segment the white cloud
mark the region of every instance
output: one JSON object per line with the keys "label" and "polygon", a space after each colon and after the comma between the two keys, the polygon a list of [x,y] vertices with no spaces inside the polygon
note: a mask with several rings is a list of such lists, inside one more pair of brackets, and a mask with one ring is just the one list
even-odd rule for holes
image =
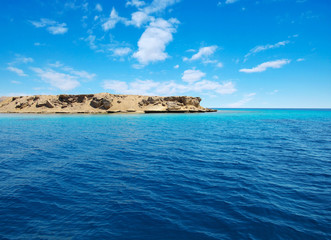
{"label": "white cloud", "polygon": [[101,12],[103,11],[102,5],[98,3],[97,3],[95,7],[95,10]]}
{"label": "white cloud", "polygon": [[132,1],[127,1],[126,6],[133,6],[138,8],[144,6],[146,3],[144,1],[136,0],[130,0]]}
{"label": "white cloud", "polygon": [[38,42],[36,42],[35,41],[34,46],[45,46],[46,44]]}
{"label": "white cloud", "polygon": [[206,80],[204,80],[194,84],[195,91],[199,92],[206,90],[211,90],[215,92],[223,95],[224,94],[231,94],[237,91],[237,90],[234,85],[231,81],[225,82],[224,82],[221,84],[218,82]]}
{"label": "white cloud", "polygon": [[256,67],[249,69],[240,69],[239,72],[250,73],[261,72],[265,71],[269,68],[281,68],[283,65],[291,63],[289,62],[291,61],[287,59],[283,59],[281,60],[277,60],[273,61],[265,62],[261,64]]}
{"label": "white cloud", "polygon": [[203,77],[207,75],[199,70],[189,69],[190,70],[185,70],[183,74],[182,79],[185,82],[187,82],[191,84],[198,81]]}
{"label": "white cloud", "polygon": [[52,86],[57,88],[63,91],[66,91],[71,90],[79,86],[80,86],[80,81],[92,80],[96,75],[82,70],[76,70],[70,67],[66,66],[59,62],[54,63],[56,64],[48,64],[51,66],[58,69],[55,70],[51,68],[43,68],[45,69],[37,68],[31,68],[31,70],[35,72],[44,82],[48,83]]}
{"label": "white cloud", "polygon": [[[151,16],[151,14],[156,13],[157,13],[164,10],[168,7],[174,4],[180,0],[153,0],[150,5],[146,6],[145,7],[146,3],[144,1],[136,0],[126,1],[126,6],[134,6],[136,7],[140,10],[131,14],[131,20],[123,17],[120,17],[116,11],[114,7],[112,10],[110,16],[102,25],[103,29],[106,31],[115,27],[118,22],[121,22],[127,26],[132,25],[137,27],[141,27],[141,26],[150,22],[154,22],[155,21],[155,17]],[[145,6],[144,9],[140,7]]]}
{"label": "white cloud", "polygon": [[53,20],[43,18],[39,20],[41,21],[30,21],[32,25],[33,25],[37,28],[46,28],[48,32],[49,32],[54,35],[63,34],[67,32],[68,31],[67,24],[65,23],[59,23]]}
{"label": "white cloud", "polygon": [[194,54],[190,59],[186,58],[184,58],[184,61],[189,60],[191,61],[196,60],[203,58],[207,58],[213,54],[217,50],[217,46],[216,45],[212,45],[214,46],[203,47],[199,49],[198,53]]}
{"label": "white cloud", "polygon": [[239,0],[226,0],[225,3],[226,4],[231,4],[237,2]]}
{"label": "white cloud", "polygon": [[111,80],[105,80],[102,85],[104,89],[113,91],[117,93],[124,94],[130,94],[153,95],[168,95],[181,94],[189,92],[198,92],[211,91],[220,94],[231,94],[236,91],[233,82],[228,82],[220,83],[212,81],[205,80],[197,82],[193,84],[179,84],[174,81],[158,82],[151,80],[140,80],[138,79],[133,82],[127,83],[123,81]]}
{"label": "white cloud", "polygon": [[12,82],[11,80],[11,83],[16,84],[21,84],[23,82],[13,80]]}
{"label": "white cloud", "polygon": [[118,47],[120,48],[115,48],[113,51],[113,55],[116,56],[122,57],[128,55],[132,50],[128,47]]}
{"label": "white cloud", "polygon": [[174,69],[178,69],[179,67],[178,63],[177,65],[174,66]]}
{"label": "white cloud", "polygon": [[252,93],[244,95],[244,97],[240,100],[239,101],[228,105],[228,107],[235,108],[240,107],[253,100],[255,95],[257,94],[255,93]]}
{"label": "white cloud", "polygon": [[128,89],[128,85],[127,83],[123,81],[113,80],[105,80],[102,85],[104,89],[108,90],[112,90],[116,92],[116,93],[120,93],[123,94],[127,93]]}
{"label": "white cloud", "polygon": [[250,50],[245,56],[245,62],[249,56],[257,53],[263,51],[270,49],[276,48],[280,48],[279,47],[287,45],[287,44],[291,42],[287,40],[285,41],[281,41],[277,43],[273,44],[270,44],[257,46]]}
{"label": "white cloud", "polygon": [[299,58],[295,61],[300,62],[305,61],[305,59],[303,58]]}
{"label": "white cloud", "polygon": [[153,0],[153,2],[148,6],[144,8],[144,11],[148,14],[159,12],[164,10],[168,7],[180,1],[178,0]]}
{"label": "white cloud", "polygon": [[24,63],[24,64],[28,63],[32,63],[34,60],[30,57],[26,57],[18,55],[17,56],[15,60],[15,63]]}
{"label": "white cloud", "polygon": [[61,90],[66,91],[71,90],[79,86],[80,84],[78,80],[76,79],[79,77],[68,74],[55,71],[51,69],[44,69],[44,70],[40,68],[31,68],[42,80]]}
{"label": "white cloud", "polygon": [[67,26],[66,28],[66,23],[62,23],[60,24],[59,24],[55,26],[49,26],[47,29],[50,33],[54,35],[63,34],[67,32],[68,30]]}
{"label": "white cloud", "polygon": [[87,37],[82,39],[87,42],[88,42],[89,45],[91,49],[97,49],[97,46],[95,42],[96,38],[96,36],[94,35],[90,35]]}
{"label": "white cloud", "polygon": [[180,22],[176,19],[172,18],[167,21],[161,18],[159,18],[151,22],[144,32],[140,38],[138,42],[138,51],[133,54],[133,57],[137,59],[140,64],[145,65],[149,64],[151,62],[161,61],[167,59],[168,55],[165,51],[166,45],[174,39],[172,35],[176,30],[177,24]]}
{"label": "white cloud", "polygon": [[23,70],[15,67],[10,66],[6,68],[8,69],[7,70],[14,72],[18,75],[21,76],[27,76],[29,75],[25,74]]}
{"label": "white cloud", "polygon": [[219,68],[221,68],[225,65],[222,64],[224,63],[218,62],[216,66]]}
{"label": "white cloud", "polygon": [[141,26],[149,21],[153,18],[146,14],[146,13],[142,11],[138,11],[131,14],[131,20],[126,20],[125,23],[127,25],[133,25],[137,27],[141,27]]}
{"label": "white cloud", "polygon": [[102,26],[104,30],[104,31],[108,31],[109,29],[113,29],[119,21],[125,21],[125,19],[121,17],[120,18],[117,12],[114,7],[113,7],[109,17],[106,22],[103,23]]}
{"label": "white cloud", "polygon": [[70,67],[66,67],[66,66],[61,69],[71,74],[81,78],[83,80],[91,80],[97,75],[93,73],[91,74],[83,70],[76,70]]}

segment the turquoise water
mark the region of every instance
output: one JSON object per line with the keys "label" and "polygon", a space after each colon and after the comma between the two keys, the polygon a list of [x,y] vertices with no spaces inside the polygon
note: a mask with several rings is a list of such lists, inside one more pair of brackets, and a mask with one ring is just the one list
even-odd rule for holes
{"label": "turquoise water", "polygon": [[216,113],[194,114],[60,115],[18,115],[0,114],[0,239],[331,239],[331,110],[240,110],[232,109]]}

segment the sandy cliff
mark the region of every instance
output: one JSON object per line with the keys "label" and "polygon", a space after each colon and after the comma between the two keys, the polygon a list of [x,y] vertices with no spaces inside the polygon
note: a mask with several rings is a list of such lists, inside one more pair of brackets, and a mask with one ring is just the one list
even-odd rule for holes
{"label": "sandy cliff", "polygon": [[0,100],[0,112],[3,113],[107,113],[134,112],[138,113],[177,112],[211,112],[216,110],[205,108],[200,106],[201,99],[199,97],[177,96],[166,97],[131,95],[121,95],[105,93],[101,93],[97,94],[65,95],[40,95],[30,96],[10,97]]}

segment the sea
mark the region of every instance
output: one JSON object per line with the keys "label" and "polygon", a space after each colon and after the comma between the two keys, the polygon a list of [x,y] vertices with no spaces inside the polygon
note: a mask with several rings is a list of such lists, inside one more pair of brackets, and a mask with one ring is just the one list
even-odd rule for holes
{"label": "sea", "polygon": [[60,115],[0,114],[0,239],[135,239],[139,240],[158,239],[243,239],[331,239],[331,109],[226,109],[213,113],[169,114]]}

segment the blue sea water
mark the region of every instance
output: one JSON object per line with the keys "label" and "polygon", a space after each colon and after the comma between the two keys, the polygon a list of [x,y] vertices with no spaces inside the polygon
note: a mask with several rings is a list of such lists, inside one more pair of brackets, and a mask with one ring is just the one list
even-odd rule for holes
{"label": "blue sea water", "polygon": [[238,110],[234,109],[202,114],[149,114],[97,115],[0,115],[0,239],[247,239],[331,239],[331,110]]}

